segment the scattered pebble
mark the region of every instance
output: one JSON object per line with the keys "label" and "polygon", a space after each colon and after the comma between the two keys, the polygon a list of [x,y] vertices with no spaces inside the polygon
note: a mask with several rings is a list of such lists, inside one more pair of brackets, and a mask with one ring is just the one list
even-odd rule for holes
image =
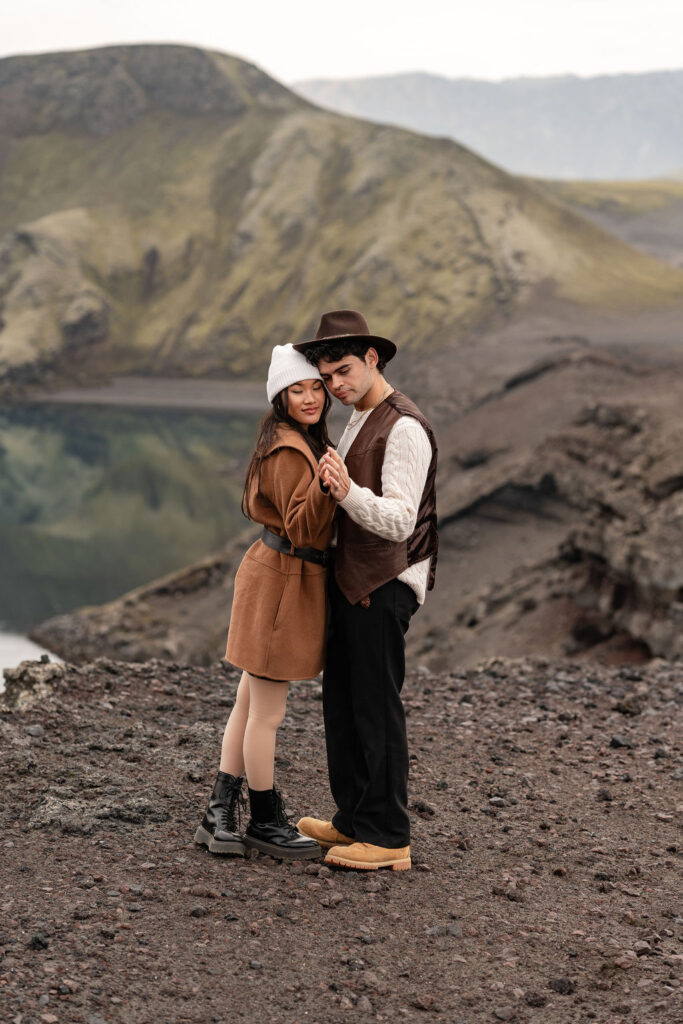
{"label": "scattered pebble", "polygon": [[630,749],[633,748],[633,744],[629,738],[620,734],[616,734],[611,737],[609,746],[613,748],[626,748]]}
{"label": "scattered pebble", "polygon": [[559,994],[567,995],[573,993],[576,988],[576,984],[570,979],[566,977],[558,977],[550,979],[549,987]]}
{"label": "scattered pebble", "polygon": [[493,1009],[493,1016],[498,1020],[505,1021],[513,1020],[516,1012],[514,1007],[509,1005],[498,1007]]}
{"label": "scattered pebble", "polygon": [[411,808],[421,815],[426,817],[430,817],[436,815],[436,807],[427,801],[422,799],[417,799],[411,804]]}
{"label": "scattered pebble", "polygon": [[411,1003],[412,1006],[418,1009],[426,1011],[437,1011],[435,996],[427,994],[414,997]]}

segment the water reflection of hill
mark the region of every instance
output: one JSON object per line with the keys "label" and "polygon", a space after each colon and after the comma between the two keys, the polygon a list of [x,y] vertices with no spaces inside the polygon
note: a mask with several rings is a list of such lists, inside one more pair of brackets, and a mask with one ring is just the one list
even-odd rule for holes
{"label": "water reflection of hill", "polygon": [[24,628],[52,614],[81,605],[106,601],[134,586],[198,558],[230,538],[244,526],[240,505],[244,463],[254,437],[256,414],[212,415],[163,410],[151,411],[40,406],[18,407],[0,413],[0,619],[17,628]]}

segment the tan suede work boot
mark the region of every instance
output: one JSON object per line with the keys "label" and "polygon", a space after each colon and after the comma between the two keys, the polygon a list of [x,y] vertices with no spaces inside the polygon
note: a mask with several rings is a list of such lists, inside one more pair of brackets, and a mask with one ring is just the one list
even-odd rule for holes
{"label": "tan suede work boot", "polygon": [[354,840],[344,835],[335,828],[330,821],[326,821],[309,817],[303,817],[297,824],[297,830],[303,835],[316,840],[320,846],[326,849],[335,846],[343,846],[353,844]]}
{"label": "tan suede work boot", "polygon": [[367,843],[357,842],[349,846],[333,846],[328,852],[325,858],[325,863],[338,866],[362,870],[374,870],[385,867],[395,870],[407,870],[411,869],[410,847],[398,848],[384,848]]}

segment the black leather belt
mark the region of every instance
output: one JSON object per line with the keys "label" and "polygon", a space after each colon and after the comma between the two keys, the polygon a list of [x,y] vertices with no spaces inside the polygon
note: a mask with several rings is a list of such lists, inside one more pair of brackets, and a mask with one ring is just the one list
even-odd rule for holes
{"label": "black leather belt", "polygon": [[325,566],[329,564],[330,560],[330,554],[329,550],[317,549],[312,547],[304,548],[293,547],[289,540],[285,537],[280,536],[264,526],[262,534],[260,539],[264,544],[273,549],[282,553],[296,557],[302,560],[311,562]]}

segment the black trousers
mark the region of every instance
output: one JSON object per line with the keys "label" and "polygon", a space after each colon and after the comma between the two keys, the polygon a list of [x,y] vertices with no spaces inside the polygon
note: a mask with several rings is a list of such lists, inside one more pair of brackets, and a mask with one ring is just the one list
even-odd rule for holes
{"label": "black trousers", "polygon": [[407,810],[408,752],[404,709],[400,695],[405,675],[405,635],[418,604],[414,591],[405,583],[394,580],[373,591],[368,608],[350,604],[339,589],[330,572],[330,627],[323,683],[323,704],[330,786],[338,810],[333,819],[334,826],[344,834],[358,841],[389,848],[408,846],[410,839],[410,825]]}

